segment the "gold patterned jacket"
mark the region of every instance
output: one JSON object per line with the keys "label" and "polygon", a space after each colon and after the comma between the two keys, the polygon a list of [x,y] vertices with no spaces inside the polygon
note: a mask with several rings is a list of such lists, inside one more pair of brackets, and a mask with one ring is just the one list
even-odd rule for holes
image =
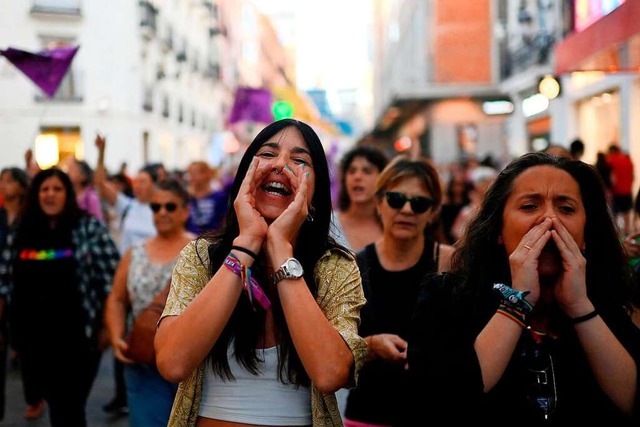
{"label": "gold patterned jacket", "polygon": [[[339,332],[353,353],[355,362],[348,388],[356,385],[359,372],[367,355],[366,341],[357,334],[360,321],[360,310],[366,302],[362,288],[359,270],[352,254],[336,249],[327,251],[318,261],[314,269],[314,276],[318,287],[317,303],[335,329]],[[182,313],[209,281],[208,265],[209,261],[207,248],[208,244],[203,238],[188,244],[182,251],[173,272],[171,288],[164,311],[161,318]],[[205,361],[186,380],[182,381],[179,385],[170,416],[168,427],[194,427],[198,416]],[[336,427],[343,426],[335,394],[324,394],[312,385],[311,396],[312,422],[314,427]]]}

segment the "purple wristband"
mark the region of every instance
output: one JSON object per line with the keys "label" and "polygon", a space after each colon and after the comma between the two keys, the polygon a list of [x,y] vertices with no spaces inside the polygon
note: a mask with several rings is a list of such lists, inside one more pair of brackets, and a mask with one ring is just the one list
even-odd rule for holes
{"label": "purple wristband", "polygon": [[[250,281],[251,291],[253,295],[260,305],[265,311],[268,310],[271,304],[268,298],[257,281],[252,277],[250,277]],[[238,260],[235,259],[231,256],[227,256],[223,264],[233,273],[238,276],[242,277],[241,270],[241,266]]]}

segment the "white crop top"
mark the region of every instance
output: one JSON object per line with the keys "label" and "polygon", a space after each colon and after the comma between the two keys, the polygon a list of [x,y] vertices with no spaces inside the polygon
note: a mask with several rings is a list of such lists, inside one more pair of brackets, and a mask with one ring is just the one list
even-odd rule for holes
{"label": "white crop top", "polygon": [[303,425],[312,425],[311,408],[311,399],[309,387],[298,387],[280,382],[277,375],[277,347],[256,350],[264,363],[259,366],[260,374],[255,376],[238,363],[234,355],[233,345],[229,345],[228,356],[230,368],[235,380],[223,380],[213,373],[209,364],[205,369],[203,381],[201,402],[199,408],[199,416],[214,419],[240,423],[280,426]]}

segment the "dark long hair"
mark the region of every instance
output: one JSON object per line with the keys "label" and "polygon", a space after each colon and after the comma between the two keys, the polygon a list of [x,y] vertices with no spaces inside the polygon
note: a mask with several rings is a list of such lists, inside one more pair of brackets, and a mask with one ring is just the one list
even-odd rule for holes
{"label": "dark long hair", "polygon": [[[313,295],[317,296],[317,287],[313,273],[315,265],[320,258],[328,249],[339,246],[329,234],[332,211],[329,171],[327,161],[321,141],[315,132],[309,125],[294,119],[283,119],[266,126],[255,138],[245,152],[238,167],[236,175],[230,190],[226,218],[221,228],[201,236],[209,242],[209,269],[211,277],[219,269],[231,248],[233,239],[239,235],[239,223],[233,204],[243,180],[254,157],[261,146],[276,134],[287,127],[296,127],[309,147],[315,176],[315,189],[311,205],[315,209],[313,221],[307,221],[302,225],[294,251],[294,256],[303,264],[305,280]],[[265,328],[265,314],[263,310],[252,308],[247,298],[243,294],[225,328],[210,353],[209,360],[215,373],[222,378],[232,379],[227,356],[227,348],[233,338],[236,359],[252,373],[258,373],[258,359],[255,351],[257,342]],[[309,379],[294,348],[282,309],[275,294],[270,295],[277,337],[280,345],[278,362],[279,376],[282,381],[300,385],[309,385]],[[268,283],[263,259],[259,259],[252,267],[252,275],[266,288]]]}
{"label": "dark long hair", "polygon": [[351,201],[346,188],[346,176],[349,168],[355,159],[360,157],[365,159],[377,168],[378,172],[382,172],[389,160],[383,152],[372,146],[363,146],[365,145],[353,148],[343,155],[340,164],[340,189],[338,201],[338,207],[342,212],[349,208]]}
{"label": "dark long hair", "polygon": [[513,189],[513,183],[520,174],[531,167],[546,165],[565,171],[578,183],[586,215],[586,221],[584,233],[586,249],[584,253],[587,262],[586,275],[587,292],[597,306],[622,307],[627,305],[629,297],[630,272],[617,231],[607,206],[606,199],[599,175],[592,165],[576,160],[552,156],[542,153],[528,153],[512,161],[497,177],[486,193],[479,211],[468,227],[452,259],[452,270],[463,275],[466,279],[465,290],[474,293],[481,293],[497,281],[511,283],[508,256],[503,245],[498,242],[502,229],[502,217],[505,204]]}
{"label": "dark long hair", "polygon": [[51,220],[43,211],[39,200],[39,192],[42,185],[48,178],[57,177],[62,183],[66,192],[66,198],[63,210],[57,218],[55,227],[58,232],[63,234],[70,233],[77,225],[79,220],[83,214],[77,203],[76,196],[73,186],[70,179],[67,174],[58,168],[54,167],[49,169],[42,170],[33,177],[27,196],[25,207],[21,222],[18,228],[16,236],[16,241],[18,245],[22,242],[30,241],[45,229],[50,228]]}
{"label": "dark long hair", "polygon": [[23,192],[20,198],[21,209],[24,208],[30,183],[29,177],[25,170],[17,167],[7,167],[0,170],[0,177],[6,174],[10,176],[13,181],[17,182],[23,191]]}

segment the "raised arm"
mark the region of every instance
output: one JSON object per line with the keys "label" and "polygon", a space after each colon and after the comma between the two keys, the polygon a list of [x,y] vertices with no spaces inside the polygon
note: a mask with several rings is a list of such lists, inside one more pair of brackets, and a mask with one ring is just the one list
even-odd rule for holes
{"label": "raised arm", "polygon": [[103,198],[111,205],[115,205],[118,193],[118,190],[116,186],[107,180],[107,174],[104,162],[104,156],[106,145],[106,138],[98,133],[95,140],[95,144],[98,150],[98,159],[96,169],[94,175],[94,184],[100,195]]}

